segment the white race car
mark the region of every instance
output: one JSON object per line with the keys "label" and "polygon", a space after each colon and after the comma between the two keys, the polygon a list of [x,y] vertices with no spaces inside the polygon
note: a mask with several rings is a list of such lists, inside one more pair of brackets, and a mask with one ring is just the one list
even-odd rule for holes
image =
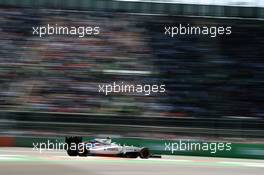
{"label": "white race car", "polygon": [[145,159],[149,158],[151,155],[149,149],[144,147],[124,146],[117,144],[112,142],[110,138],[104,139],[95,139],[88,142],[82,142],[82,137],[66,137],[65,141],[66,143],[66,149],[69,156],[113,156],[118,157],[135,158],[139,157]]}

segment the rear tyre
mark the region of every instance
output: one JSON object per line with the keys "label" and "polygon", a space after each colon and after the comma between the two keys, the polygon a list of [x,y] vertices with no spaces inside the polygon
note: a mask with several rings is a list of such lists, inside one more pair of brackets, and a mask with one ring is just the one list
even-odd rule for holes
{"label": "rear tyre", "polygon": [[139,153],[140,158],[144,159],[148,159],[150,156],[150,152],[148,148],[142,148]]}
{"label": "rear tyre", "polygon": [[89,153],[87,149],[86,150],[85,146],[80,150],[78,151],[78,155],[82,157],[86,157]]}
{"label": "rear tyre", "polygon": [[82,142],[82,137],[66,137],[65,141],[67,145],[67,154],[70,156],[77,156],[79,151],[78,150],[78,144]]}
{"label": "rear tyre", "polygon": [[68,155],[71,156],[77,156],[78,155],[78,151],[76,151],[68,149],[67,152]]}

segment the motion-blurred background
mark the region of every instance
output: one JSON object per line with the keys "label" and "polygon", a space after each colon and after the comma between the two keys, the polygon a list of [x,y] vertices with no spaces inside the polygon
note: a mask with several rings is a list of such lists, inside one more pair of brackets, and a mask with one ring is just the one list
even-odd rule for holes
{"label": "motion-blurred background", "polygon": [[[101,134],[115,136],[154,138],[179,138],[183,137],[200,138],[211,140],[228,140],[244,142],[263,142],[264,110],[264,34],[264,12],[262,0],[202,1],[153,1],[69,0],[65,1],[55,0],[16,0],[10,1],[0,0],[0,135],[5,136],[34,136],[90,135],[95,136]],[[101,30],[100,35],[81,38],[66,36],[50,36],[41,38],[32,35],[32,26],[44,26],[48,24],[56,24],[70,26],[100,26]],[[137,94],[111,94],[107,96],[98,93],[98,83],[112,83],[113,81],[131,84],[166,84],[166,93],[146,96]],[[181,36],[172,38],[164,35],[164,26],[186,24],[198,26],[232,26],[232,34],[228,36],[221,36],[214,38],[198,35]]]}

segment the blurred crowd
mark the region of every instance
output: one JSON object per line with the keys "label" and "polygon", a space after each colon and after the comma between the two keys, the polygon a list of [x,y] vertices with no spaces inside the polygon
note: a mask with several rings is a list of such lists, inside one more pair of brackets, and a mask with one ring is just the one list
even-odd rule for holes
{"label": "blurred crowd", "polygon": [[[101,83],[112,83],[112,81],[128,83],[138,82],[147,83],[152,77],[148,75],[138,74],[137,72],[147,70],[151,72],[154,68],[149,60],[151,57],[151,52],[147,45],[146,39],[143,35],[143,30],[136,26],[136,19],[127,20],[128,17],[119,17],[115,15],[79,13],[71,13],[45,10],[41,11],[31,10],[11,9],[1,9],[0,14],[1,28],[0,55],[1,107],[7,109],[18,110],[28,110],[50,112],[65,112],[84,113],[107,114],[138,114],[143,115],[148,111],[149,105],[153,100],[142,95],[134,96],[126,96],[119,94],[112,96],[106,96],[98,93],[98,85]],[[49,36],[45,38],[41,38],[32,35],[32,26],[43,26],[49,24],[58,24],[58,26],[100,26],[100,36],[91,36],[83,38],[79,38],[75,36]],[[125,70],[123,74],[119,70]]]}
{"label": "blurred crowd", "polygon": [[[131,15],[120,13],[71,12],[51,10],[14,9],[0,9],[0,110],[79,113],[90,114],[132,115],[143,116],[194,117],[218,117],[229,116],[252,117],[264,117],[264,73],[263,48],[264,44],[263,23],[251,22],[223,21],[221,25],[227,24],[233,26],[233,34],[227,37],[211,38],[196,36],[182,36],[178,38],[170,38],[164,35],[164,24],[189,23],[216,25],[219,21],[200,19],[184,19],[173,17],[155,17]],[[166,84],[166,94],[147,96],[143,94],[115,94],[107,96],[98,93],[98,84],[103,83],[112,83],[113,81],[131,84]],[[54,24],[72,26],[100,26],[100,35],[81,38],[73,36],[50,36],[42,38],[32,35],[32,26],[43,26],[47,24]]]}

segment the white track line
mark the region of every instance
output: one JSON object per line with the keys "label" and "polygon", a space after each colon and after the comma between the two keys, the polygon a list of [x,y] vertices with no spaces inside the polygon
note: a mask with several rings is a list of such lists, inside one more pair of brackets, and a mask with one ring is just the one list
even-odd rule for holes
{"label": "white track line", "polygon": [[225,161],[221,162],[217,162],[221,164],[222,164],[237,165],[251,167],[259,167],[264,168],[264,163],[250,162],[242,162],[228,161]]}

